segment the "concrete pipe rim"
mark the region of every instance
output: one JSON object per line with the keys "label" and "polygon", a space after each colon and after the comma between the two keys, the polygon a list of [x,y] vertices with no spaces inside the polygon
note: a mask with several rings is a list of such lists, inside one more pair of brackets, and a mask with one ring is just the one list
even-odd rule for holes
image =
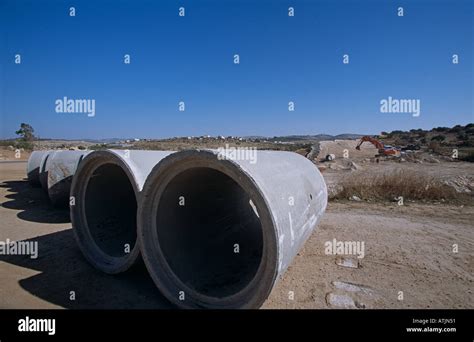
{"label": "concrete pipe rim", "polygon": [[[181,308],[233,309],[240,308],[247,309],[260,307],[268,297],[275,283],[278,272],[278,244],[274,221],[265,198],[253,178],[236,163],[230,160],[219,160],[214,152],[209,150],[186,150],[170,155],[160,162],[151,172],[144,186],[138,212],[139,230],[138,236],[142,252],[142,256],[150,275],[158,288],[167,299]],[[170,182],[185,171],[201,167],[207,169],[218,171],[237,183],[240,188],[247,193],[254,204],[258,213],[263,244],[258,267],[251,280],[240,290],[233,294],[220,297],[210,296],[202,293],[183,283],[173,270],[163,252],[158,235],[157,218],[160,199]],[[185,300],[179,300],[180,291],[184,291]]]}
{"label": "concrete pipe rim", "polygon": [[135,230],[136,238],[134,244],[129,253],[119,257],[109,255],[101,249],[92,236],[87,220],[85,204],[86,192],[88,188],[90,179],[101,166],[111,165],[119,167],[125,174],[133,190],[137,208],[139,204],[139,191],[132,171],[126,163],[117,155],[111,151],[96,151],[89,154],[82,159],[74,176],[71,187],[70,196],[75,196],[75,204],[70,206],[70,216],[76,241],[85,258],[97,269],[109,274],[116,274],[124,272],[128,270],[137,263],[140,257],[140,250],[137,229],[137,223],[135,220]]}
{"label": "concrete pipe rim", "polygon": [[43,156],[43,155],[47,153],[47,151],[40,151],[36,150],[31,153],[31,154],[28,160],[27,165],[27,177],[30,184],[34,187],[41,187],[40,176],[41,163]]}
{"label": "concrete pipe rim", "polygon": [[39,167],[39,182],[41,186],[42,189],[47,192],[47,184],[48,172],[47,168],[48,166],[48,162],[51,156],[54,151],[47,151],[41,158],[41,159]]}

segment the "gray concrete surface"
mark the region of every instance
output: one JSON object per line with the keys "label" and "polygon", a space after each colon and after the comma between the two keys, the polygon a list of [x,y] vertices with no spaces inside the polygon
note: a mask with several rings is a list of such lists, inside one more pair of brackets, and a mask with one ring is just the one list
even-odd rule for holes
{"label": "gray concrete surface", "polygon": [[164,151],[106,150],[104,151],[95,151],[87,155],[80,163],[73,180],[70,194],[74,201],[70,208],[73,230],[78,244],[86,258],[96,268],[107,273],[114,274],[126,271],[139,260],[140,248],[137,242],[137,208],[139,204],[141,189],[150,170],[162,159],[172,153]]}
{"label": "gray concrete surface", "polygon": [[168,299],[180,307],[189,308],[257,308],[261,306],[320,220],[327,204],[327,190],[324,179],[316,166],[307,159],[295,153],[278,151],[256,151],[255,159],[235,156],[224,156],[215,150],[190,150],[178,152],[165,158],[151,172],[144,186],[141,205],[139,209],[139,237],[145,264],[158,287]]}

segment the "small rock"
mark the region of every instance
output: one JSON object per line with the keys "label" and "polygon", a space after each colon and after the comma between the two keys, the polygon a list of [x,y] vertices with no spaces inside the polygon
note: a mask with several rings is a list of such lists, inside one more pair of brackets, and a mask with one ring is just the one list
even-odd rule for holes
{"label": "small rock", "polygon": [[355,301],[350,297],[346,295],[341,295],[332,293],[328,293],[326,296],[326,301],[327,305],[331,307],[348,309],[365,308],[365,305],[356,301]]}
{"label": "small rock", "polygon": [[331,293],[326,294],[326,301],[328,306],[333,307],[340,307],[348,309],[352,309],[356,308],[354,300],[350,297],[345,295],[339,295]]}
{"label": "small rock", "polygon": [[359,268],[359,262],[360,261],[349,258],[341,257],[337,257],[336,260],[336,264],[339,266],[350,268]]}
{"label": "small rock", "polygon": [[337,289],[344,290],[350,292],[359,292],[370,295],[373,293],[372,289],[363,285],[340,281],[333,281],[332,283],[335,287]]}
{"label": "small rock", "polygon": [[361,201],[361,199],[357,196],[354,195],[350,197],[349,200],[354,201]]}
{"label": "small rock", "polygon": [[440,163],[440,160],[437,159],[430,155],[431,156],[426,157],[423,159],[425,162],[432,163]]}
{"label": "small rock", "polygon": [[354,162],[352,160],[350,163],[350,169],[353,170],[359,170],[363,168]]}

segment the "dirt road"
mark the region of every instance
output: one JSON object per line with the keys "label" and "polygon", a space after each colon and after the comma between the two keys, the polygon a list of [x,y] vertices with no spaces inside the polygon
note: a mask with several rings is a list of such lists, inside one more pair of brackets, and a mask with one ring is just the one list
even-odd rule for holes
{"label": "dirt road", "polygon": [[[472,206],[458,206],[408,204],[402,207],[393,204],[341,203],[331,202],[321,224],[308,241],[264,305],[264,308],[330,308],[334,307],[387,308],[474,308],[473,284],[474,276],[474,231],[472,225],[474,210]],[[25,179],[25,162],[10,163],[0,162],[0,241],[11,240],[38,241],[38,259],[22,256],[0,255],[0,308],[167,308],[172,307],[158,292],[142,265],[127,274],[115,276],[105,275],[94,269],[83,258],[74,241],[68,211],[53,210],[41,188],[30,188]],[[364,257],[347,256],[342,261],[338,255],[326,255],[325,242],[335,240],[364,242]],[[457,253],[452,252],[454,243],[458,245]]]}

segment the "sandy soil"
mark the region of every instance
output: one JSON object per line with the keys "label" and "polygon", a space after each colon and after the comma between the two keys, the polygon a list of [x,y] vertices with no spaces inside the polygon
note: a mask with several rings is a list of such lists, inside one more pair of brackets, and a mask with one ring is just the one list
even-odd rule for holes
{"label": "sandy soil", "polygon": [[[351,298],[357,307],[377,308],[474,308],[474,234],[472,223],[474,212],[473,207],[455,207],[428,205],[408,205],[401,207],[395,205],[379,205],[363,203],[337,203],[331,202],[321,224],[316,232],[312,235],[264,306],[266,308],[316,308],[339,307],[328,303],[330,294]],[[365,256],[361,259],[349,256],[357,268],[336,265],[337,256],[326,255],[324,243],[334,239],[341,241],[365,241]],[[459,248],[458,253],[453,253],[453,244],[458,244]],[[291,290],[294,294],[294,301],[288,299]],[[399,291],[403,291],[403,300],[399,300]]]}
{"label": "sandy soil", "polygon": [[27,161],[31,153],[29,151],[14,149],[0,147],[0,161]]}
{"label": "sandy soil", "polygon": [[[474,210],[472,206],[423,205],[410,203],[402,207],[392,204],[369,204],[362,202],[331,202],[321,224],[307,242],[265,304],[263,308],[328,308],[339,307],[396,308],[474,308],[474,231],[472,225]],[[30,187],[25,180],[26,162],[0,162],[0,240],[33,240],[39,242],[39,257],[35,260],[22,256],[0,256],[0,308],[169,308],[170,304],[158,292],[142,266],[122,275],[110,277],[95,270],[83,258],[74,241],[68,211],[54,210],[41,189]],[[366,255],[362,259],[347,255],[343,261],[338,256],[325,254],[325,241],[364,241]],[[453,254],[453,244],[458,244],[458,252]],[[71,291],[75,291],[75,300],[71,300]]]}

